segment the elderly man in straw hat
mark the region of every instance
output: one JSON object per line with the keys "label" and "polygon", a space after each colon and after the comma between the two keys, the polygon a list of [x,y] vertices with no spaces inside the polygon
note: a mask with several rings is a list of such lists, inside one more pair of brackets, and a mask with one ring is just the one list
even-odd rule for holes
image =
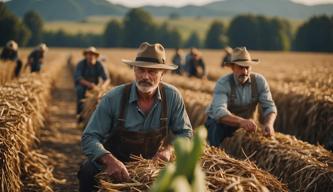
{"label": "elderly man in straw hat", "polygon": [[259,62],[257,59],[251,59],[250,53],[244,47],[240,47],[234,49],[231,55],[230,61],[225,64],[231,68],[233,73],[225,75],[218,80],[215,88],[212,102],[208,109],[208,118],[205,125],[208,129],[208,139],[211,146],[219,146],[224,138],[232,136],[235,131],[239,128],[242,128],[250,132],[252,131],[256,131],[257,127],[253,119],[257,104],[260,104],[262,110],[263,120],[263,134],[266,136],[270,136],[274,134],[274,130],[273,125],[276,118],[277,110],[275,105],[267,82],[263,76],[257,73],[251,72],[251,67]]}
{"label": "elderly man in straw hat", "polygon": [[44,60],[45,54],[48,49],[45,43],[41,43],[29,54],[27,63],[26,67],[29,66],[30,66],[31,73],[32,72],[40,72],[42,66],[44,62]]}
{"label": "elderly man in straw hat", "polygon": [[81,144],[84,152],[90,159],[83,163],[78,174],[80,182],[80,191],[94,191],[96,183],[94,179],[94,175],[101,171],[103,166],[105,172],[116,181],[125,181],[129,179],[129,175],[124,163],[130,161],[130,155],[141,155],[145,158],[151,159],[156,158],[168,161],[171,156],[171,152],[170,137],[176,136],[192,138],[192,128],[184,104],[182,97],[178,90],[174,86],[160,81],[167,70],[175,70],[178,66],[166,63],[166,59],[164,47],[160,43],[150,44],[144,41],[139,47],[135,60],[123,60],[124,63],[133,66],[135,81],[115,87],[108,93],[103,98],[93,114],[86,128],[83,133]]}
{"label": "elderly man in straw hat", "polygon": [[89,47],[83,51],[84,59],[79,62],[76,67],[74,74],[74,78],[77,97],[77,108],[78,122],[79,124],[82,120],[80,116],[81,110],[82,112],[83,106],[82,100],[83,98],[84,100],[86,91],[90,89],[94,89],[98,83],[109,83],[109,76],[108,72],[106,68],[101,62],[97,60],[100,54],[99,53],[95,47]]}

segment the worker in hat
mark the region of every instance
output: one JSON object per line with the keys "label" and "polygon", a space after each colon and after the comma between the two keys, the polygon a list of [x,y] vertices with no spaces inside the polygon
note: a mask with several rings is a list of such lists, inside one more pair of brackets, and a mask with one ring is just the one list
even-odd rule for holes
{"label": "worker in hat", "polygon": [[83,108],[82,98],[84,100],[86,91],[90,89],[94,89],[99,83],[109,83],[109,76],[108,71],[104,65],[98,60],[100,54],[95,47],[89,47],[83,51],[84,59],[79,62],[76,67],[74,74],[75,87],[77,96],[77,111],[78,123],[79,123],[83,120],[80,115],[81,112]]}
{"label": "worker in hat", "polygon": [[226,62],[225,65],[231,67],[232,73],[223,76],[217,81],[212,102],[207,110],[208,116],[205,126],[208,128],[208,140],[210,145],[215,146],[219,146],[224,139],[233,135],[233,134],[238,128],[242,128],[250,132],[256,131],[257,126],[254,120],[254,116],[258,103],[262,109],[263,125],[263,130],[262,131],[265,136],[270,136],[274,135],[274,123],[276,118],[277,110],[270,91],[268,83],[262,75],[257,73],[252,72],[252,66],[257,64],[260,61],[251,58],[250,54],[245,47],[239,47],[234,49],[231,55],[230,61]]}
{"label": "worker in hat", "polygon": [[9,41],[8,41],[6,45],[1,52],[0,58],[1,60],[7,62],[5,61],[10,61],[15,63],[14,77],[18,77],[19,75],[23,64],[22,61],[19,57],[18,50],[18,45],[15,41],[11,40]]}
{"label": "worker in hat", "polygon": [[46,44],[45,43],[41,43],[29,54],[27,63],[26,67],[30,66],[30,71],[33,72],[40,72],[41,69],[43,64],[46,62],[44,61],[45,55],[46,51],[47,53],[48,48]]}
{"label": "worker in hat", "polygon": [[96,189],[96,182],[94,176],[101,171],[103,171],[116,181],[121,182],[129,179],[129,174],[124,164],[126,162],[131,161],[130,155],[140,155],[145,158],[150,159],[161,159],[167,161],[171,159],[171,136],[192,138],[192,129],[181,94],[175,87],[167,83],[161,82],[162,77],[167,70],[174,70],[178,67],[173,64],[168,64],[166,59],[164,47],[160,43],[150,44],[144,41],[139,48],[135,60],[121,60],[126,64],[133,66],[135,80],[126,84],[121,85],[114,88],[102,98],[83,133],[81,143],[83,151],[89,158],[82,165],[78,174],[80,182],[80,191],[92,191]]}

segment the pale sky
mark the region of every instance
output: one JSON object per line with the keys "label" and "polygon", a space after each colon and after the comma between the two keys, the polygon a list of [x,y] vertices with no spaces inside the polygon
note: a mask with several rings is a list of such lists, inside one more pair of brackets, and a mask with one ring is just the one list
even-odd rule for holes
{"label": "pale sky", "polygon": [[[205,4],[211,2],[218,1],[216,0],[107,0],[115,3],[120,4],[131,7],[135,7],[145,5],[165,5],[178,7],[190,4],[195,5],[200,5]],[[298,3],[306,4],[307,5],[311,5],[323,3],[333,3],[333,0],[291,0]]]}

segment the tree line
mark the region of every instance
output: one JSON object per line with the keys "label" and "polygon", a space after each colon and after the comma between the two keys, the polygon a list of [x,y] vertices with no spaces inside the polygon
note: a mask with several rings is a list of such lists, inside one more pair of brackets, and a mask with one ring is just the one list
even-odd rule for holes
{"label": "tree line", "polygon": [[122,21],[116,20],[112,20],[107,23],[103,34],[69,34],[61,30],[54,32],[49,32],[43,31],[43,20],[35,11],[30,11],[25,14],[22,21],[7,9],[4,3],[0,2],[0,45],[4,46],[7,41],[12,39],[18,42],[22,46],[33,46],[42,41],[47,43],[49,46],[66,47],[86,47],[92,45],[102,47],[126,47],[130,48],[137,47],[142,41],[159,42],[169,48],[182,47],[194,47],[215,49],[219,49],[228,46],[234,47],[239,46],[246,46],[250,49],[255,50],[287,50],[310,51],[333,51],[333,16],[314,16],[301,25],[293,36],[290,23],[286,19],[278,18],[270,18],[262,16],[252,15],[240,15],[233,18],[230,23],[227,29],[222,22],[217,20],[212,22],[207,32],[204,41],[200,40],[199,35],[194,30],[187,40],[182,39],[181,34],[178,29],[172,27],[166,22],[160,25],[156,23],[151,15],[142,9],[138,8],[131,9],[124,17]]}

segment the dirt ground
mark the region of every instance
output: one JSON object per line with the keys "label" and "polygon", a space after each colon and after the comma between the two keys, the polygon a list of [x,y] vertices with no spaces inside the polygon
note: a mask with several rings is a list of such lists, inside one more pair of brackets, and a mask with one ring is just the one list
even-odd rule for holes
{"label": "dirt ground", "polygon": [[68,68],[64,68],[59,74],[52,93],[52,99],[48,111],[45,128],[41,130],[40,141],[39,147],[42,153],[49,157],[49,162],[54,168],[53,173],[56,178],[66,180],[65,184],[56,184],[52,187],[54,191],[78,191],[78,181],[76,175],[80,164],[84,158],[84,157],[80,149],[80,140],[82,131],[76,127],[76,122],[75,113],[76,107],[74,87],[71,74]]}

